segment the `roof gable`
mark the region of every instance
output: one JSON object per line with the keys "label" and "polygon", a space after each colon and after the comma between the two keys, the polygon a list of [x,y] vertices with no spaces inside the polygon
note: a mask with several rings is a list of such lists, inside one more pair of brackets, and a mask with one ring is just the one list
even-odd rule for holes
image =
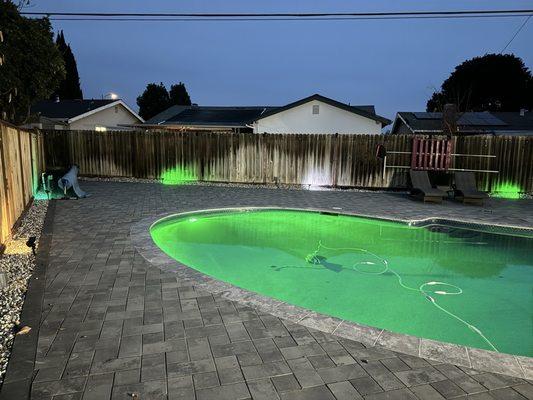
{"label": "roof gable", "polygon": [[355,114],[381,123],[385,126],[391,123],[391,121],[376,114],[373,106],[352,106],[323,96],[315,93],[314,95],[310,96],[284,106],[276,108],[262,114],[259,119],[265,118],[299,106],[316,100],[332,106]]}
{"label": "roof gable", "polygon": [[35,103],[31,108],[31,113],[36,114],[42,117],[64,121],[70,123],[86,117],[116,105],[121,105],[129,112],[136,117],[139,121],[143,122],[145,121],[125,103],[121,100],[99,99],[86,99],[84,100],[62,100],[58,101],[52,100],[46,100]]}

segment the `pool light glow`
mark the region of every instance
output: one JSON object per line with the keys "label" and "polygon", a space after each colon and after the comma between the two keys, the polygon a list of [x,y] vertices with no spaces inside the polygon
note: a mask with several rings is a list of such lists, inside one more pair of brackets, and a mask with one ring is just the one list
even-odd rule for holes
{"label": "pool light glow", "polygon": [[160,179],[162,184],[167,185],[176,185],[185,184],[189,182],[194,182],[198,181],[197,173],[191,169],[186,167],[180,166],[175,167],[167,169],[161,174]]}
{"label": "pool light glow", "polygon": [[494,197],[509,199],[520,199],[521,188],[517,185],[510,182],[506,182],[501,184],[496,187],[492,193]]}

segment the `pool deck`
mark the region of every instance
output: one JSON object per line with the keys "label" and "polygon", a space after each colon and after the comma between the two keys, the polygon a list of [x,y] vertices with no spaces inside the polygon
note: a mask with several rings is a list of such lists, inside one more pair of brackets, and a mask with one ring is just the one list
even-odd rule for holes
{"label": "pool deck", "polygon": [[533,399],[533,364],[520,365],[524,379],[431,360],[344,338],[269,313],[193,284],[191,280],[152,265],[135,249],[130,233],[135,226],[163,214],[213,208],[268,206],[325,209],[406,220],[442,218],[489,224],[533,228],[533,201],[491,199],[485,207],[467,206],[451,201],[438,205],[415,202],[404,195],[346,191],[340,192],[209,186],[168,186],[144,183],[81,182],[81,187],[92,195],[88,199],[51,202],[38,254],[38,268],[31,282],[22,317],[22,324],[34,327],[28,335],[17,336],[0,399],[84,399],[332,399],[432,399],[455,398],[490,399]]}

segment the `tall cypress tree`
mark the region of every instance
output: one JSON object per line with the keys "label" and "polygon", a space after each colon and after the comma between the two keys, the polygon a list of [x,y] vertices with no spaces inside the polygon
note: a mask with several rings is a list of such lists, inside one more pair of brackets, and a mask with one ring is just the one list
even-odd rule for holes
{"label": "tall cypress tree", "polygon": [[63,31],[60,31],[56,40],[56,44],[64,60],[66,73],[65,79],[61,83],[58,89],[53,96],[59,96],[60,99],[83,99],[83,96],[80,84],[80,80],[78,72],[75,58],[71,49],[70,45],[66,43]]}

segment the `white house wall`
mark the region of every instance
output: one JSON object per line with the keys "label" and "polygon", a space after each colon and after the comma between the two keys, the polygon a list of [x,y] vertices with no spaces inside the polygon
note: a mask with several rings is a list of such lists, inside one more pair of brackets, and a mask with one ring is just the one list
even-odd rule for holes
{"label": "white house wall", "polygon": [[105,109],[73,122],[70,124],[69,129],[74,130],[95,130],[96,127],[104,127],[108,130],[113,130],[126,129],[117,125],[124,124],[136,124],[140,122],[137,118],[130,113],[124,106],[118,104],[116,105]]}
{"label": "white house wall", "polygon": [[[332,134],[336,133],[343,134],[380,134],[382,127],[380,123],[373,120],[330,105],[319,101],[311,101],[307,103],[261,119],[254,123],[254,133],[319,133]],[[313,105],[319,105],[319,114],[313,114]]]}

